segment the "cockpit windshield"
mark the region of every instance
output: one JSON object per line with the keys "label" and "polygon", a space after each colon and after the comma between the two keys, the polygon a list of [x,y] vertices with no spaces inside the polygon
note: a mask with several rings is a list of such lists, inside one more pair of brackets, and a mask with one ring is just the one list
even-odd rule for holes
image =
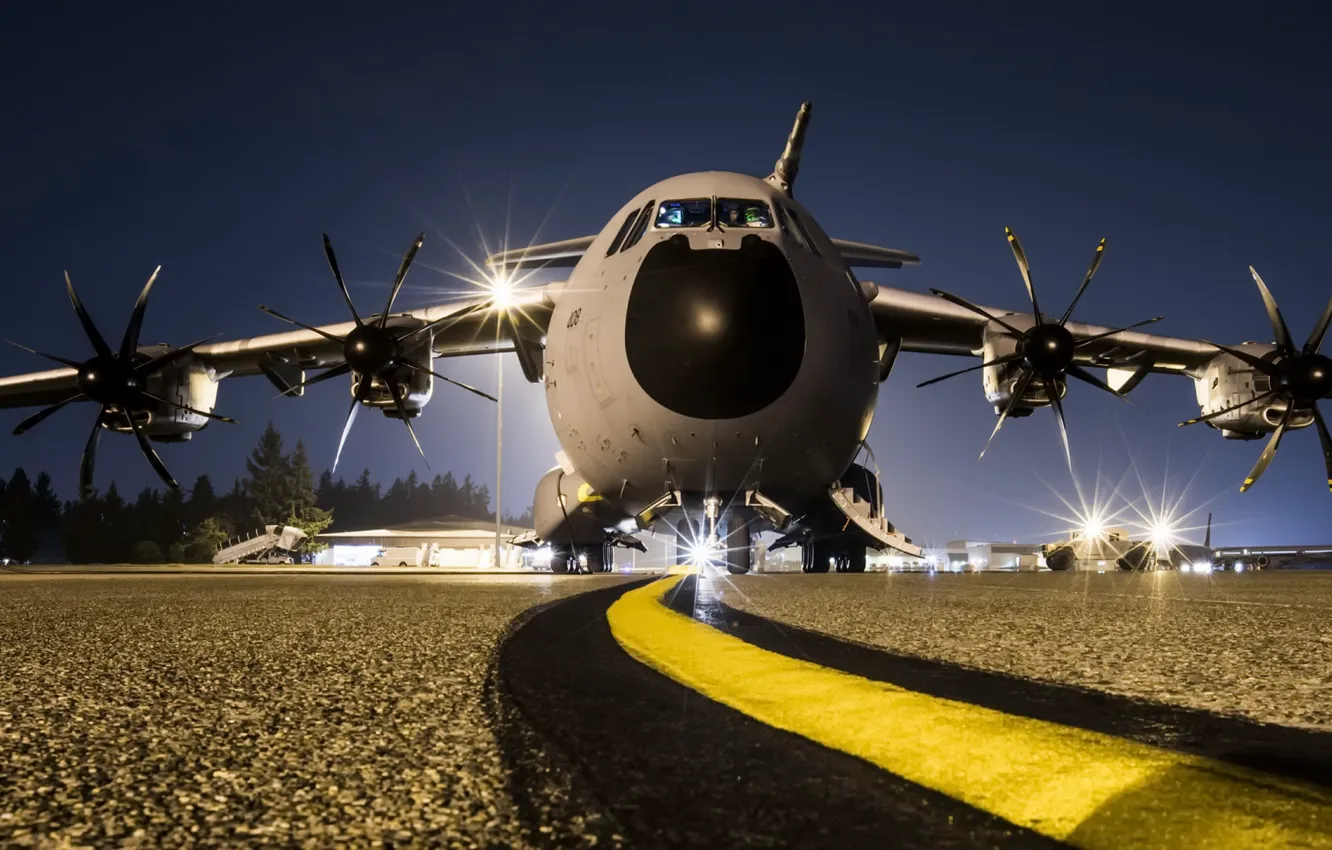
{"label": "cockpit windshield", "polygon": [[[774,226],[772,214],[766,202],[755,200],[721,198],[716,200],[716,215],[715,224],[723,228],[770,228]],[[713,225],[713,198],[674,200],[663,202],[659,206],[655,224],[656,228],[678,228],[709,227]]]}
{"label": "cockpit windshield", "polygon": [[661,203],[658,210],[655,227],[662,228],[703,227],[711,224],[711,198],[672,200]]}
{"label": "cockpit windshield", "polygon": [[718,210],[718,223],[724,227],[767,228],[773,227],[772,213],[764,202],[757,200],[731,199],[722,198],[717,200]]}

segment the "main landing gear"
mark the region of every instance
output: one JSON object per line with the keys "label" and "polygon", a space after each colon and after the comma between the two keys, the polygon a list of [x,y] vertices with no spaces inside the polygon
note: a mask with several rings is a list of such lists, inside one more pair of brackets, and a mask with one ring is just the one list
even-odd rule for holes
{"label": "main landing gear", "polygon": [[610,543],[587,545],[551,545],[551,571],[556,574],[595,573],[611,572],[614,563]]}
{"label": "main landing gear", "polygon": [[866,548],[855,544],[831,541],[811,541],[801,546],[802,571],[806,573],[826,573],[833,569],[839,573],[864,573],[866,569]]}

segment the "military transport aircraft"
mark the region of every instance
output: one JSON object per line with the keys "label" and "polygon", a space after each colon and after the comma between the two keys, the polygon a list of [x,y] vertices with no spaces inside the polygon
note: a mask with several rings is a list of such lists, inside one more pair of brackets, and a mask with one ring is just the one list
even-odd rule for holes
{"label": "military transport aircraft", "polygon": [[[726,172],[687,173],[656,183],[629,200],[596,235],[496,254],[487,260],[496,285],[470,300],[394,313],[394,301],[422,239],[412,241],[382,313],[366,317],[356,311],[326,236],[325,255],[353,320],[316,327],[263,307],[296,329],[255,338],[171,347],[140,346],[139,333],[153,279],[144,287],[118,349],[103,338],[66,278],[66,290],[95,354],[87,361],[36,352],[61,368],[0,379],[0,407],[46,406],[17,427],[19,435],[67,405],[90,401],[97,412],[81,463],[81,490],[92,488],[94,455],[102,429],[132,434],[160,477],[175,485],[150,442],[182,442],[214,420],[219,381],[229,376],[265,375],[283,394],[298,395],[317,383],[346,376],[352,386],[343,442],[360,406],[374,407],[410,426],[435,391],[436,358],[499,352],[516,354],[528,382],[542,383],[562,452],[536,489],[534,541],[551,546],[556,571],[606,569],[609,545],[634,545],[633,530],[667,527],[683,539],[717,547],[731,572],[748,571],[752,534],[771,529],[783,534],[776,545],[801,545],[806,572],[864,571],[866,547],[920,551],[885,518],[879,476],[861,462],[879,388],[903,350],[980,357],[981,363],[934,380],[975,371],[1002,424],[1052,406],[1067,456],[1062,404],[1070,379],[1122,396],[1152,372],[1193,377],[1202,415],[1186,424],[1206,422],[1229,439],[1270,438],[1243,490],[1261,476],[1286,431],[1317,425],[1332,486],[1332,441],[1315,402],[1332,393],[1332,362],[1318,352],[1332,316],[1331,303],[1302,348],[1296,346],[1266,285],[1254,274],[1276,341],[1229,346],[1160,336],[1119,328],[1073,322],[1070,315],[1100,264],[1104,241],[1068,308],[1058,315],[1041,310],[1021,242],[1008,232],[1032,309],[1019,311],[979,306],[951,293],[922,294],[859,280],[852,268],[894,269],[920,262],[908,252],[830,238],[792,194],[811,108],[803,103],[782,155],[767,179]],[[520,269],[571,267],[566,281],[516,289],[506,284]],[[1105,381],[1088,368],[1107,368]]]}

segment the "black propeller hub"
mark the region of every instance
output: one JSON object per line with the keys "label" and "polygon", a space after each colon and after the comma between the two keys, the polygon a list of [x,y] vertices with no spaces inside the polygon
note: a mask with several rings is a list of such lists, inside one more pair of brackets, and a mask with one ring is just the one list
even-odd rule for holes
{"label": "black propeller hub", "polygon": [[344,340],[344,357],[347,364],[357,373],[374,375],[382,372],[392,365],[398,354],[398,343],[396,335],[389,330],[370,324],[364,324],[353,329]]}
{"label": "black propeller hub", "polygon": [[1056,375],[1065,371],[1073,362],[1075,343],[1072,334],[1059,324],[1043,324],[1034,327],[1028,332],[1022,342],[1022,355],[1027,366],[1032,370],[1043,375]]}
{"label": "black propeller hub", "polygon": [[82,364],[77,372],[77,380],[80,391],[95,402],[104,405],[113,405],[124,406],[143,388],[141,379],[116,358],[109,359],[97,357]]}
{"label": "black propeller hub", "polygon": [[1299,353],[1279,363],[1278,372],[1274,379],[1275,386],[1287,391],[1296,401],[1312,403],[1332,393],[1332,360],[1320,354],[1305,354]]}

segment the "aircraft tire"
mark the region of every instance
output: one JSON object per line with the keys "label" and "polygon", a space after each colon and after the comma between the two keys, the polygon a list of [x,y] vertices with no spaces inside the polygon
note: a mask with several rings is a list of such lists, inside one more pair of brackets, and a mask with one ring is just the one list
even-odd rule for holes
{"label": "aircraft tire", "polygon": [[1046,556],[1046,563],[1048,568],[1053,571],[1067,571],[1073,567],[1076,561],[1076,557],[1074,551],[1069,547],[1063,546],[1056,549]]}

